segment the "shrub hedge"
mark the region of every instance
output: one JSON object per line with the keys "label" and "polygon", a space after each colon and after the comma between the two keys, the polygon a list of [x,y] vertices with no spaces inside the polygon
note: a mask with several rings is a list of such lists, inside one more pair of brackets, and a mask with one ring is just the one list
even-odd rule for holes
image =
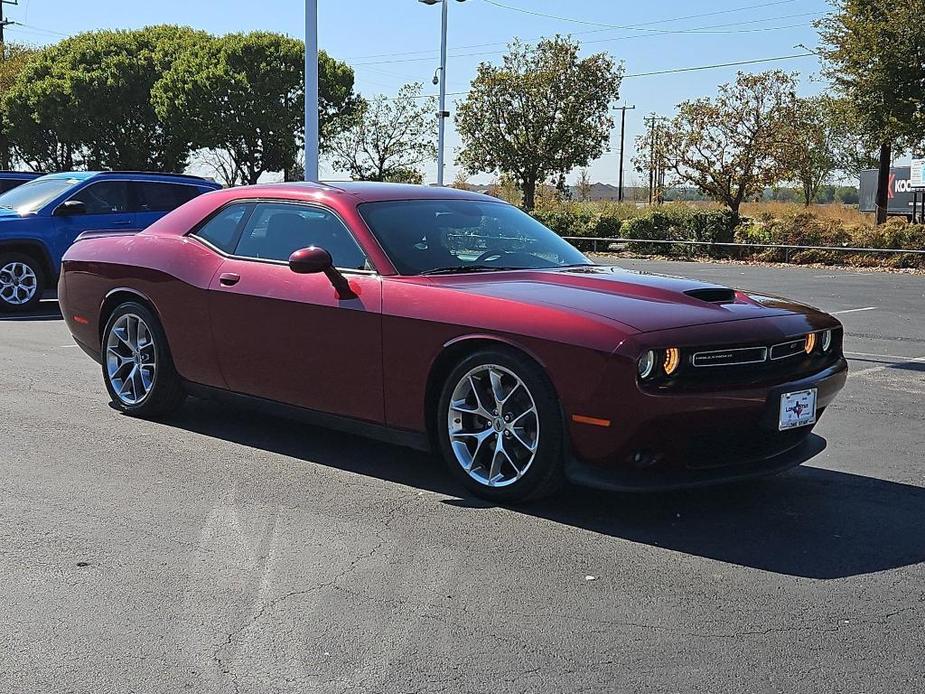
{"label": "shrub hedge", "polygon": [[[625,245],[629,253],[680,257],[747,258],[770,262],[811,263],[879,267],[904,267],[925,268],[925,254],[852,253],[818,250],[801,251],[755,247],[754,249],[718,246],[645,243],[641,240],[736,242],[748,244],[773,244],[925,250],[925,225],[913,225],[895,217],[881,226],[847,222],[833,218],[825,218],[799,207],[782,214],[760,213],[752,217],[737,217],[727,210],[672,203],[655,208],[637,208],[631,205],[583,203],[559,203],[533,212],[536,218],[562,236],[641,239]],[[589,244],[577,242],[580,247],[590,249]]]}

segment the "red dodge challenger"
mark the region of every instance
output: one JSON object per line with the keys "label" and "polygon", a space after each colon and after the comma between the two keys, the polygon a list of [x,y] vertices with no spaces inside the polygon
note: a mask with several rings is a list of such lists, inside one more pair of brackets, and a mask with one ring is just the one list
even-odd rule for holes
{"label": "red dodge challenger", "polygon": [[59,287],[61,310],[76,342],[99,363],[112,402],[126,413],[150,418],[175,410],[187,394],[254,402],[316,423],[440,453],[452,473],[475,493],[501,502],[547,495],[565,480],[613,489],[651,489],[698,485],[776,472],[804,462],[825,447],[810,431],[847,379],[840,322],[821,311],[780,298],[745,293],[721,286],[597,265],[518,208],[486,196],[450,189],[374,183],[291,184],[234,188],[200,195],[138,234],[85,234],[65,254]]}

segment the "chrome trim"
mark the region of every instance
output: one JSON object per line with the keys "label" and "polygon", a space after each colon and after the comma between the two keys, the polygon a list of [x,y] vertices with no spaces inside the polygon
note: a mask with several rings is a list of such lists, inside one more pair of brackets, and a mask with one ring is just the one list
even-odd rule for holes
{"label": "chrome trim", "polygon": [[[768,354],[768,348],[763,346],[753,346],[755,347],[734,348],[702,351],[694,353],[691,357],[691,363],[694,368],[702,368],[732,366],[736,366],[767,362]],[[698,357],[706,355],[710,355],[750,351],[761,350],[763,358],[755,360],[727,363],[700,364],[696,363]]]}
{"label": "chrome trim", "polygon": [[[769,354],[769,359],[773,361],[777,361],[799,355],[801,354],[806,355],[805,349],[806,339],[806,335],[804,337],[775,344],[770,347]],[[789,353],[782,356],[776,357],[772,354],[775,348],[793,344],[801,344],[800,349],[795,352]]]}

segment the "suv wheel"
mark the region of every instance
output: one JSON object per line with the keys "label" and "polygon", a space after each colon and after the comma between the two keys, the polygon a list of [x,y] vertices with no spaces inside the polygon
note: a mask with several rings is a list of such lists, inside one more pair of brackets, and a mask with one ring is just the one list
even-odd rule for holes
{"label": "suv wheel", "polygon": [[14,252],[0,253],[0,311],[10,312],[15,311],[28,311],[34,309],[40,300],[45,286],[45,277],[40,263],[34,258],[26,254]]}

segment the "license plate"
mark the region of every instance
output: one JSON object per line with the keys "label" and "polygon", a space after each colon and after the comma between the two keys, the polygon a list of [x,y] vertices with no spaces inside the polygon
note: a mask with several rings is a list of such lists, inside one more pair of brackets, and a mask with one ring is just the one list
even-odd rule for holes
{"label": "license plate", "polygon": [[779,416],[779,430],[786,430],[809,425],[816,422],[816,405],[817,389],[813,388],[789,393],[785,393],[781,396]]}

